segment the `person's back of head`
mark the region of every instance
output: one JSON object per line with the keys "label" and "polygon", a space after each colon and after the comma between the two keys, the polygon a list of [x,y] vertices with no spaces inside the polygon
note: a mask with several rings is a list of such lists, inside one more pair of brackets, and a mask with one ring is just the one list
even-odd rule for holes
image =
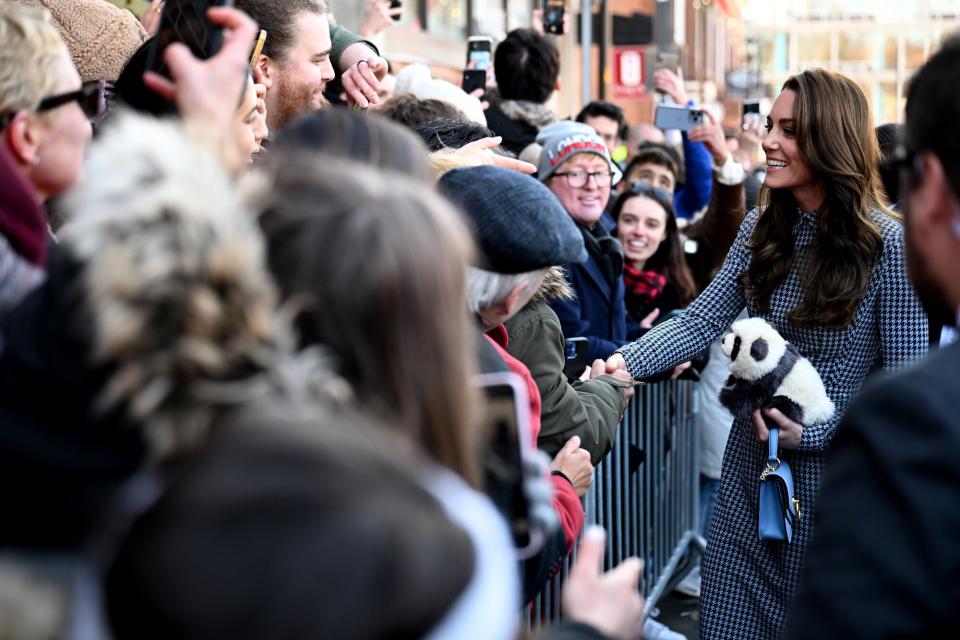
{"label": "person's back of head", "polygon": [[556,88],[560,67],[560,58],[558,50],[546,37],[530,29],[515,29],[496,47],[494,58],[494,65],[498,89],[501,97],[506,100],[519,100],[542,104],[546,102]]}
{"label": "person's back of head", "polygon": [[91,401],[94,414],[118,409],[145,429],[154,457],[173,455],[203,443],[217,402],[203,403],[196,388],[237,381],[261,370],[280,328],[274,316],[275,294],[265,267],[263,242],[247,206],[213,152],[186,135],[175,123],[126,114],[108,127],[89,155],[88,169],[95,180],[88,180],[69,194],[64,205],[74,215],[61,231],[60,260],[50,267],[55,278],[68,274],[77,289],[55,292],[66,299],[79,295],[81,305],[65,322],[81,327],[89,342],[89,361],[80,366],[108,370],[103,387]]}
{"label": "person's back of head", "polygon": [[430,152],[451,148],[458,149],[472,142],[483,139],[493,137],[493,132],[486,127],[473,122],[462,122],[446,119],[438,119],[422,123],[413,130],[427,146]]}
{"label": "person's back of head", "polygon": [[325,0],[235,0],[234,6],[251,16],[267,34],[262,53],[275,61],[282,61],[286,59],[296,40],[297,34],[297,15],[302,12],[308,12],[324,15],[328,14],[328,6]]}
{"label": "person's back of head", "polygon": [[271,157],[273,182],[259,220],[268,244],[268,264],[284,298],[297,306],[297,325],[302,345],[323,344],[338,358],[340,374],[351,384],[359,401],[385,416],[438,460],[473,483],[477,478],[470,385],[471,353],[471,328],[465,313],[465,269],[473,246],[458,213],[428,188],[401,176],[380,172],[332,156],[275,153]]}
{"label": "person's back of head", "polygon": [[379,107],[371,111],[371,113],[384,117],[412,130],[422,123],[440,119],[468,122],[469,120],[460,110],[450,103],[435,99],[419,99],[414,94],[403,92],[395,95]]}
{"label": "person's back of head", "polygon": [[893,156],[898,140],[901,125],[888,123],[878,126],[875,131],[880,152],[880,161],[878,169],[883,189],[890,204],[896,204],[899,199],[899,177],[896,170],[889,167],[886,161]]}
{"label": "person's back of head", "polygon": [[115,3],[103,2],[99,0],[17,0],[21,4],[46,7],[51,13],[60,35],[70,50],[75,65],[83,81],[116,80],[125,64],[143,41],[145,32],[140,22],[133,13]]}
{"label": "person's back of head", "polygon": [[42,9],[27,8],[14,2],[0,3],[0,55],[0,67],[4,72],[0,74],[0,119],[21,110],[33,111],[45,97],[56,93],[58,77],[50,70],[58,66],[63,56],[67,54],[67,48],[50,19],[49,13]]}
{"label": "person's back of head", "polygon": [[117,640],[240,638],[271,640],[282,638],[418,638],[427,636],[459,599],[477,569],[470,536],[452,520],[425,488],[424,462],[385,435],[381,426],[348,410],[319,406],[311,419],[292,421],[277,407],[224,428],[209,450],[180,472],[160,500],[137,521],[121,545],[105,578],[106,605],[111,626]]}
{"label": "person's back of head", "polygon": [[551,266],[586,260],[586,252],[581,234],[560,203],[546,187],[531,177],[498,167],[483,165],[456,169],[446,172],[438,181],[438,190],[467,213],[480,252],[470,272],[468,304],[471,312],[479,315],[486,330],[499,326],[522,308],[536,292]]}
{"label": "person's back of head", "polygon": [[355,111],[339,108],[330,108],[299,115],[281,130],[272,145],[272,149],[279,152],[285,149],[320,152],[336,157],[370,165],[386,170],[404,173],[427,183],[431,175],[429,161],[423,144],[419,138],[403,127],[383,118],[378,118],[361,111]]}
{"label": "person's back of head", "polygon": [[938,157],[945,170],[947,179],[955,196],[960,200],[960,154],[957,150],[957,141],[960,137],[960,96],[956,89],[960,80],[960,34],[955,34],[946,40],[942,46],[912,78],[907,92],[906,119],[904,127],[904,144],[908,152],[930,151]]}
{"label": "person's back of head", "polygon": [[115,83],[114,89],[115,101],[136,111],[158,116],[164,116],[177,115],[178,111],[175,104],[171,101],[164,98],[146,86],[143,79],[154,42],[152,37],[146,41],[133,55],[124,67]]}

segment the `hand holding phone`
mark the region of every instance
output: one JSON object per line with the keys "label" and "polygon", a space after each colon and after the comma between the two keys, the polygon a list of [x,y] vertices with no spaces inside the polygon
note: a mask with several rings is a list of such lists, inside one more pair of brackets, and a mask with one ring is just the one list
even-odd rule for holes
{"label": "hand holding phone", "polygon": [[560,35],[565,32],[564,25],[564,19],[565,9],[564,0],[546,0],[543,12],[543,32],[555,35]]}
{"label": "hand holding phone", "polygon": [[185,47],[177,46],[167,50],[164,57],[169,66],[174,81],[149,70],[144,76],[144,83],[152,90],[176,104],[183,120],[191,132],[209,142],[220,152],[225,163],[230,167],[240,167],[246,164],[249,155],[240,151],[233,142],[230,128],[246,78],[239,70],[244,70],[249,59],[250,47],[257,32],[256,23],[243,12],[231,7],[210,8],[209,15],[211,22],[220,29],[229,31],[218,53],[208,60],[200,60]]}
{"label": "hand holding phone", "polygon": [[569,338],[565,340],[565,358],[564,373],[568,379],[575,379],[580,377],[586,367],[590,364],[588,361],[588,339],[584,337]]}
{"label": "hand holding phone", "polygon": [[492,64],[492,39],[485,36],[475,36],[468,39],[466,62],[463,74],[462,87],[463,91],[468,94],[478,89],[486,90],[487,77]]}
{"label": "hand holding phone", "polygon": [[757,123],[761,122],[760,109],[759,101],[745,101],[743,104],[741,127],[743,131],[748,131]]}
{"label": "hand holding phone", "polygon": [[201,59],[209,59],[219,51],[223,40],[223,29],[218,25],[210,21],[207,13],[210,8],[232,6],[232,0],[166,0],[163,5],[159,28],[147,55],[146,68],[163,76],[170,78],[165,59],[165,51],[171,44],[181,43],[187,46],[194,57]]}
{"label": "hand holding phone", "polygon": [[699,109],[660,104],[656,108],[654,124],[657,128],[664,130],[677,129],[683,131],[688,131],[693,128],[702,125],[704,120],[703,110]]}

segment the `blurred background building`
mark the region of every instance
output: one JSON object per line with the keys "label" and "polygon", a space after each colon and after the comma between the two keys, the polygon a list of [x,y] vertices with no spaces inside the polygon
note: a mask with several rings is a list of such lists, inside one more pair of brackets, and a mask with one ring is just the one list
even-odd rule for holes
{"label": "blurred background building", "polygon": [[[742,100],[763,98],[764,113],[782,82],[790,75],[814,66],[845,72],[861,84],[873,106],[877,123],[901,120],[906,81],[950,33],[960,29],[960,0],[633,0],[566,0],[569,32],[554,39],[562,55],[561,91],[554,109],[562,116],[575,114],[589,99],[610,99],[622,105],[630,122],[651,121],[656,98],[650,85],[656,51],[678,51],[690,96],[724,111],[727,128],[736,128]],[[403,0],[403,19],[378,37],[378,43],[397,68],[412,62],[425,62],[441,77],[458,83],[465,58],[466,39],[472,35],[490,35],[496,44],[511,29],[531,26],[533,13],[543,0]],[[337,22],[356,31],[360,24],[366,0],[329,0]],[[109,0],[140,14],[148,3],[144,0]],[[584,31],[581,8],[588,1],[590,18]],[[586,56],[582,48],[584,32],[591,45]]]}
{"label": "blurred background building", "polygon": [[759,72],[767,93],[772,95],[788,76],[811,67],[820,67],[843,72],[857,81],[871,101],[877,123],[901,121],[903,112],[905,86],[909,78],[937,48],[945,37],[960,28],[960,3],[956,0],[923,0],[878,2],[871,0],[750,0],[744,8],[746,67],[754,73]]}

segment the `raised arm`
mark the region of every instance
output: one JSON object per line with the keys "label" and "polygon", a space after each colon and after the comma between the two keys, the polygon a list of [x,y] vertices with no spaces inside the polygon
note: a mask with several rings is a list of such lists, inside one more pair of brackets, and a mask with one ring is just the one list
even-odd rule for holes
{"label": "raised arm", "polygon": [[723,266],[709,286],[685,309],[676,317],[653,328],[639,340],[616,350],[623,356],[630,374],[635,378],[645,378],[670,369],[688,360],[705,349],[724,332],[745,306],[745,296],[740,279],[749,262],[749,252],[745,245],[749,239],[759,213],[755,209],[745,219]]}

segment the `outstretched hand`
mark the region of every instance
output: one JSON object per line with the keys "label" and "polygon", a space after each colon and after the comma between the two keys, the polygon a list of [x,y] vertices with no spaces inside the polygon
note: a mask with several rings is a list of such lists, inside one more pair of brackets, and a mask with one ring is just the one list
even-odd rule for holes
{"label": "outstretched hand", "polygon": [[644,614],[644,601],[639,592],[638,586],[643,566],[638,558],[628,558],[606,574],[602,572],[606,536],[602,528],[594,526],[587,529],[577,553],[577,557],[563,586],[562,605],[566,617],[571,620],[587,624],[608,637],[624,640],[634,640],[641,633]]}

